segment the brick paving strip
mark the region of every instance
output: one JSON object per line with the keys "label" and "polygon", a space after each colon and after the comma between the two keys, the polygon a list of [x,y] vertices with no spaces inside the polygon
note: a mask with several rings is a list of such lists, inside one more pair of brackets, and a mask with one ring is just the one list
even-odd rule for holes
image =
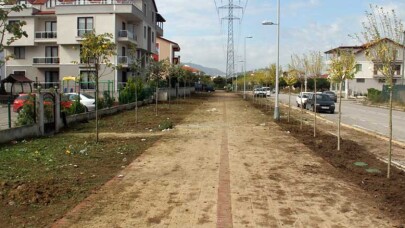
{"label": "brick paving strip", "polygon": [[230,183],[230,174],[229,159],[228,142],[227,121],[226,104],[224,101],[223,106],[223,117],[224,125],[223,129],[221,146],[220,157],[219,178],[218,189],[217,212],[217,227],[221,228],[228,227],[233,227],[232,216],[231,196]]}

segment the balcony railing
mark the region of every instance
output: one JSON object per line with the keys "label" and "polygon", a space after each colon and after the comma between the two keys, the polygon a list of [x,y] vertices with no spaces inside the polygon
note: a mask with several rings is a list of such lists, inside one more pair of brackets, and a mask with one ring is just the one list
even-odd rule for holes
{"label": "balcony railing", "polygon": [[58,57],[35,57],[37,58],[33,58],[33,64],[59,64],[60,62],[60,58]]}
{"label": "balcony railing", "polygon": [[134,62],[132,58],[127,56],[118,56],[118,64],[127,65],[132,64]]}
{"label": "balcony railing", "polygon": [[41,32],[36,32],[35,34],[35,38],[38,39],[53,39],[57,38],[57,32],[55,31],[39,31]]}
{"label": "balcony railing", "polygon": [[131,4],[135,5],[136,0],[64,0],[60,1],[56,1],[56,5],[86,5],[103,4]]}
{"label": "balcony railing", "polygon": [[121,38],[126,38],[130,39],[137,40],[137,36],[132,32],[127,30],[120,30],[118,33],[118,37]]}

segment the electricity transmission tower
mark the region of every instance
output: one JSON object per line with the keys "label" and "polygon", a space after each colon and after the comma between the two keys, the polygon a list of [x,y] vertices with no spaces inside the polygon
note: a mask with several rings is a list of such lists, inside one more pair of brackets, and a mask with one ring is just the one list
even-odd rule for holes
{"label": "electricity transmission tower", "polygon": [[228,22],[228,28],[227,49],[227,59],[226,74],[226,78],[233,77],[234,75],[235,66],[235,62],[234,55],[235,57],[234,40],[234,20],[240,20],[240,18],[234,16],[234,10],[242,10],[243,12],[243,7],[240,6],[235,4],[233,0],[229,0],[229,3],[225,5],[218,7],[218,11],[221,10],[227,10],[228,12],[228,16],[220,18],[222,19],[220,20],[227,20]]}

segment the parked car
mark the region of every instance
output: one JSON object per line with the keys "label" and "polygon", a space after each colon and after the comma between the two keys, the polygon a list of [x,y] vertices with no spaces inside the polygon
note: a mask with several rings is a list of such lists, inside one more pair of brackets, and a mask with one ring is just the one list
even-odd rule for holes
{"label": "parked car", "polygon": [[303,105],[302,107],[305,107],[307,100],[308,97],[311,92],[300,92],[298,96],[296,97],[296,101],[297,107],[301,107],[301,102]]}
{"label": "parked car", "polygon": [[266,94],[262,91],[264,90],[260,87],[261,88],[255,88],[253,91],[254,96],[263,96]]}
{"label": "parked car", "polygon": [[268,87],[262,87],[258,88],[255,88],[254,91],[254,96],[262,97],[271,96],[271,89]]}
{"label": "parked car", "polygon": [[271,93],[271,88],[269,87],[262,87],[262,88],[264,92],[266,97],[270,97],[272,92]]}
{"label": "parked car", "polygon": [[[95,98],[87,94],[82,94],[81,92],[80,97],[80,103],[84,105],[86,110],[86,112],[95,110]],[[66,96],[68,96],[68,99],[73,102],[77,100],[79,95],[78,93],[65,93]]]}
{"label": "parked car", "polygon": [[317,93],[316,96],[316,105],[315,102],[315,95],[316,94],[312,93],[310,94],[309,94],[306,105],[306,109],[318,112],[324,111],[329,112],[332,114],[334,113],[335,108],[335,104],[333,100],[327,95],[322,93],[320,94]]}
{"label": "parked car", "polygon": [[29,99],[31,96],[33,99],[34,95],[26,94],[19,94],[19,96],[14,100],[13,105],[13,111],[19,113],[21,110],[24,104],[27,104],[25,103],[30,102]]}
{"label": "parked car", "polygon": [[328,95],[334,102],[337,102],[337,95],[332,91],[324,91],[323,93]]}
{"label": "parked car", "polygon": [[[28,104],[33,105],[33,101],[35,96],[35,94],[28,94],[22,93],[14,100],[13,105],[13,111],[19,113],[22,109],[25,104]],[[62,96],[60,101],[61,107],[66,109],[70,108],[73,102]],[[44,106],[50,105],[49,106],[53,104],[53,100],[49,99],[44,100]],[[29,98],[31,97],[32,99]]]}

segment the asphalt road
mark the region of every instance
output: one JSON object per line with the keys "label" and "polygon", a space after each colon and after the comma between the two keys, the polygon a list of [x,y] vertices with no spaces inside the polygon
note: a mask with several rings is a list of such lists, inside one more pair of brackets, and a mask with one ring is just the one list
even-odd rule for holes
{"label": "asphalt road", "polygon": [[[388,137],[389,135],[388,119],[389,113],[388,109],[374,107],[370,107],[359,104],[354,101],[342,101],[342,123],[343,123],[359,128],[378,133],[384,135]],[[405,112],[397,111],[393,111],[393,137],[395,140],[405,142]],[[320,115],[325,118],[332,121],[337,122],[338,114],[338,102],[336,105],[335,114],[321,113]],[[288,103],[288,94],[280,94],[280,102]],[[297,106],[295,101],[297,96],[293,95],[291,97],[291,105]],[[274,94],[272,94],[272,99],[274,99]]]}

